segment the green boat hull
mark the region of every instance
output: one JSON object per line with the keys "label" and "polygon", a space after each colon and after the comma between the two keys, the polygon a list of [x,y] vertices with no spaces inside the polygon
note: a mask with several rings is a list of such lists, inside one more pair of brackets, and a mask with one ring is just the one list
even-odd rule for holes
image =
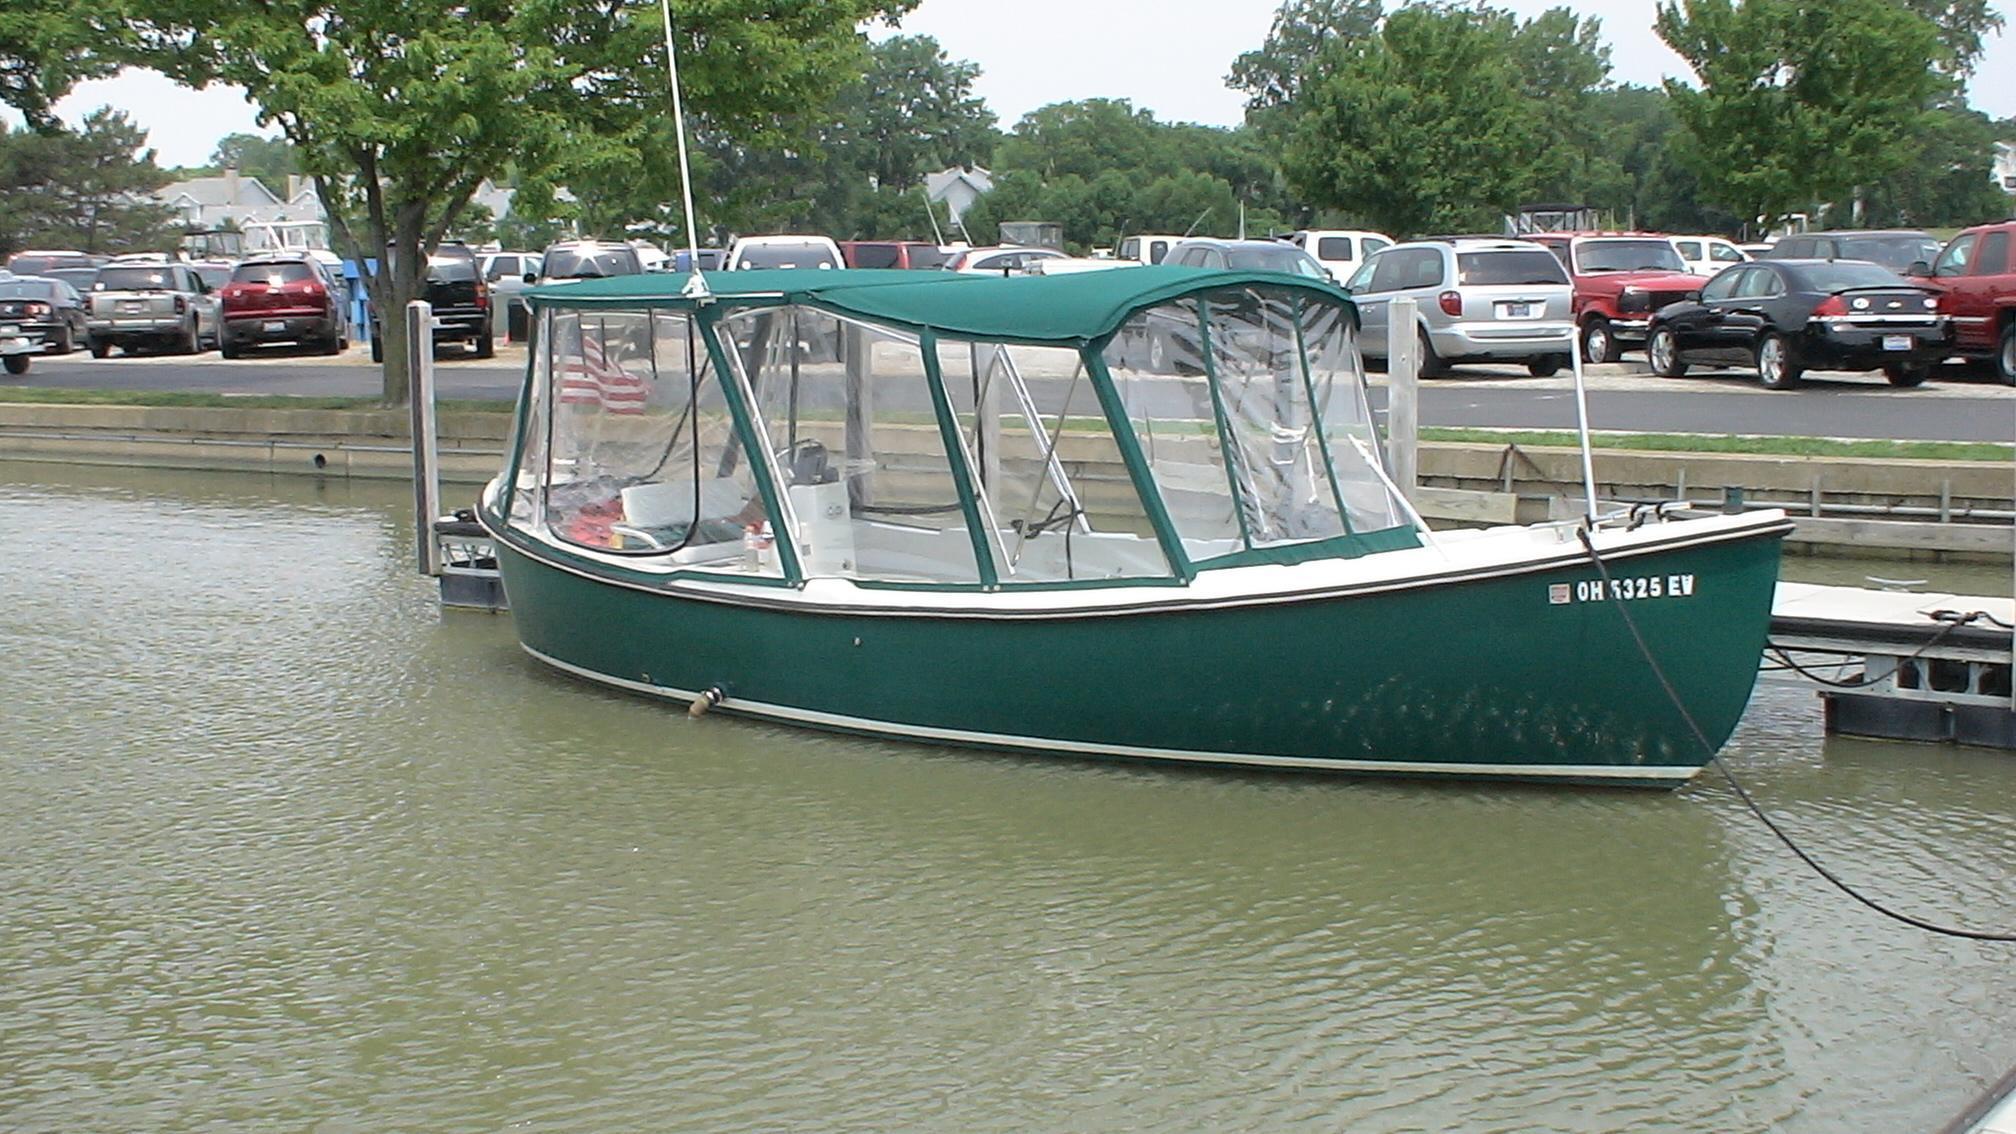
{"label": "green boat hull", "polygon": [[683,701],[717,689],[722,710],[829,729],[954,744],[1068,754],[1329,771],[1673,786],[1693,776],[1711,755],[1660,683],[1624,618],[1628,615],[1701,732],[1719,749],[1747,706],[1768,626],[1783,527],[1618,551],[1605,559],[1622,599],[1605,590],[1593,563],[1572,553],[1498,574],[1208,607],[1186,601],[1180,589],[1157,610],[1040,617],[805,608],[795,590],[752,603],[696,598],[599,576],[593,565],[511,533],[498,540],[500,565],[521,642],[534,656],[582,677]]}

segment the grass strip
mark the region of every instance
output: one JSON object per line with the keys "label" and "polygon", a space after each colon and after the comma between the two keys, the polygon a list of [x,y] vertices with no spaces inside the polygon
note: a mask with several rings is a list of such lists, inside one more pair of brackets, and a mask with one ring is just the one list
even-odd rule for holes
{"label": "grass strip", "polygon": [[[193,392],[21,387],[0,389],[0,403],[259,409],[404,411],[404,406],[389,406],[380,399],[368,397],[319,397],[272,395],[243,395]],[[512,413],[516,404],[506,400],[444,399],[437,403],[440,410]]]}
{"label": "grass strip", "polygon": [[[2007,462],[2016,457],[2016,447],[1996,443],[1830,439],[1822,438],[1721,435],[1595,433],[1591,439],[1596,448],[1685,453],[1705,453],[1772,456]],[[1571,448],[1578,446],[1577,434],[1567,431],[1531,431],[1443,428],[1421,428],[1420,439],[1426,441]]]}

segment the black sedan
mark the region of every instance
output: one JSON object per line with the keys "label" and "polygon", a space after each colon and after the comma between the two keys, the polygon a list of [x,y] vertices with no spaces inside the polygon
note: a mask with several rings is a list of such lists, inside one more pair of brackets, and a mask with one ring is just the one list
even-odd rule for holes
{"label": "black sedan", "polygon": [[67,355],[86,339],[86,315],[83,300],[71,285],[60,280],[29,276],[15,276],[0,282],[0,333],[0,337],[26,337],[43,352]]}
{"label": "black sedan", "polygon": [[1881,369],[1894,386],[1915,386],[1924,381],[1950,345],[1950,321],[1938,312],[1938,294],[1872,262],[1815,260],[1760,260],[1729,267],[1705,284],[1697,298],[1663,307],[1655,314],[1648,331],[1647,352],[1654,373],[1669,377],[1683,376],[1692,363],[1752,366],[1766,388],[1781,389],[1795,385],[1806,368],[1863,371]]}

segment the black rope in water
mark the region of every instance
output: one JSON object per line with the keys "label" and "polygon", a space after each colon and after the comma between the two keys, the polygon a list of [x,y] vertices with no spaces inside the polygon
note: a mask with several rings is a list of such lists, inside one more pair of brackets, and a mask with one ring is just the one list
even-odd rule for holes
{"label": "black rope in water", "polygon": [[1898,659],[1889,672],[1873,677],[1867,674],[1855,679],[1832,678],[1818,673],[1797,661],[1790,655],[1794,648],[1767,641],[1765,654],[1781,664],[1770,672],[1792,671],[1819,684],[1834,688],[1855,689],[1870,687],[1895,676],[1905,663],[1918,660],[1953,630],[1978,620],[1999,621],[1981,610],[1964,614],[1948,610],[1930,612],[1929,617],[1941,623],[1942,627],[1914,652]]}
{"label": "black rope in water", "polygon": [[1578,528],[1578,535],[1590,559],[1639,650],[1669,700],[1708,755],[1709,760],[1746,806],[1792,853],[1838,890],[1876,913],[1933,934],[1966,939],[2001,942],[2016,942],[2016,933],[1986,931],[1944,926],[1892,909],[1858,891],[1799,845],[1757,802],[1729,770],[1669,680],[1637,626],[1619,592],[1613,588],[1606,563],[1595,548],[1588,527]]}

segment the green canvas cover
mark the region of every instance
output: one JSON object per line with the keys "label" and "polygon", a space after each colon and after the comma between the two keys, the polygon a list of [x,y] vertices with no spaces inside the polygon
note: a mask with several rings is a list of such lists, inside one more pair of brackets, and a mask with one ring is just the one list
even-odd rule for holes
{"label": "green canvas cover", "polygon": [[[1154,265],[1045,276],[1000,277],[949,272],[789,269],[704,273],[715,301],[726,306],[803,302],[867,321],[932,331],[951,338],[1079,346],[1115,331],[1133,311],[1191,293],[1256,284],[1302,291],[1348,306],[1349,295],[1328,282],[1272,272],[1230,271]],[[695,301],[682,295],[687,273],[650,273],[542,285],[524,293],[533,304],[572,307],[692,307]]]}

